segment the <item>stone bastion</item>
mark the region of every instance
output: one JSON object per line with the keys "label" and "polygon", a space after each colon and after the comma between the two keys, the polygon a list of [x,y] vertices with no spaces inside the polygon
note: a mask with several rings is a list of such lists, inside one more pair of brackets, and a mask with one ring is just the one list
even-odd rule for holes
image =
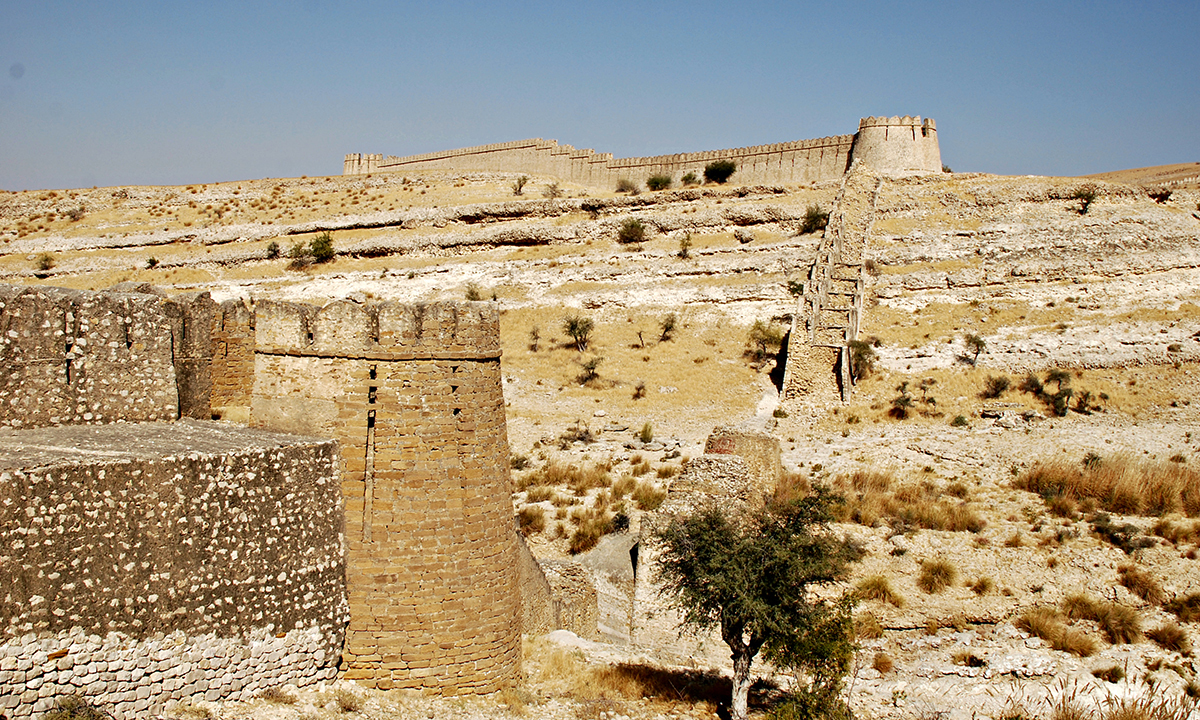
{"label": "stone bastion", "polygon": [[[514,683],[520,668],[521,618],[539,615],[522,606],[522,590],[548,581],[523,565],[511,511],[497,310],[486,303],[370,304],[215,303],[205,293],[167,298],[145,285],[108,293],[0,286],[0,480],[0,566],[4,631],[0,641],[0,714],[19,718],[41,711],[67,692],[84,695],[120,718],[155,712],[171,699],[244,697],[284,681],[302,685],[339,675],[380,687],[413,687],[445,693],[492,691]],[[566,605],[540,615],[570,616]],[[546,586],[542,602],[556,601]]]}

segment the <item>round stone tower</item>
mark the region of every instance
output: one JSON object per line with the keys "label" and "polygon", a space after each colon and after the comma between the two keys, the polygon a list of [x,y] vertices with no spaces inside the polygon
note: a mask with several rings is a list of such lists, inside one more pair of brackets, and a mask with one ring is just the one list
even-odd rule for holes
{"label": "round stone tower", "polygon": [[520,669],[521,613],[501,377],[498,312],[488,303],[371,304],[337,301],[320,308],[293,303],[259,302],[256,306],[256,342],[252,424],[285,431],[330,436],[341,442],[348,553],[347,586],[351,618],[343,657],[344,677],[382,688],[426,688],[448,694],[494,691],[514,682]]}
{"label": "round stone tower", "polygon": [[850,162],[861,161],[881,173],[898,174],[922,172],[941,172],[942,168],[935,121],[928,118],[922,120],[920,116],[869,117],[861,119],[858,132],[855,136]]}

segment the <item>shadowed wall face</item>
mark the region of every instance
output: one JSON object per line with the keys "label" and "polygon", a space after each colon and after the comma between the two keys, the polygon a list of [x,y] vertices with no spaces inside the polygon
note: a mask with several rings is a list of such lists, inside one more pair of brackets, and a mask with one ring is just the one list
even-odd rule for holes
{"label": "shadowed wall face", "polygon": [[341,443],[349,557],[347,578],[351,617],[345,652],[346,677],[381,687],[425,687],[445,692],[491,692],[515,681],[520,662],[521,611],[499,358],[497,310],[484,303],[444,303],[416,306],[335,302],[323,308],[267,301],[257,305],[257,348],[252,414],[254,424],[333,436]]}

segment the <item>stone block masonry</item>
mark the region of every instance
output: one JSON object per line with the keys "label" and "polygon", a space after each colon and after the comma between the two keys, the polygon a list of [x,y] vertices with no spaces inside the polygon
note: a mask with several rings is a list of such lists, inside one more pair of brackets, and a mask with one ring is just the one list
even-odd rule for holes
{"label": "stone block masonry", "polygon": [[251,417],[254,425],[333,437],[339,441],[349,554],[347,580],[351,619],[344,652],[345,677],[382,688],[425,688],[445,693],[490,692],[515,682],[520,666],[521,606],[502,391],[497,309],[488,303],[439,303],[424,305],[368,304],[337,301],[321,307],[261,300],[255,307],[256,352]]}
{"label": "stone block masonry", "polygon": [[79,694],[120,718],[157,714],[169,699],[247,698],[264,688],[290,682],[300,685],[335,677],[349,611],[344,590],[344,523],[336,442],[184,419],[176,423],[131,423],[0,431],[0,576],[6,579],[0,600],[0,713],[12,718],[39,715],[64,694]]}
{"label": "stone block masonry", "polygon": [[731,160],[738,166],[733,181],[740,184],[813,182],[840,178],[856,160],[885,173],[941,172],[940,152],[934,120],[915,116],[862,118],[856,134],[730,149],[632,158],[615,158],[609,153],[597,153],[537,138],[400,157],[355,153],[344,156],[344,175],[367,174],[377,172],[414,172],[425,170],[494,171],[549,175],[592,187],[612,189],[621,178],[642,184],[650,175],[665,174],[677,182],[689,171],[701,177],[706,165],[716,160]]}

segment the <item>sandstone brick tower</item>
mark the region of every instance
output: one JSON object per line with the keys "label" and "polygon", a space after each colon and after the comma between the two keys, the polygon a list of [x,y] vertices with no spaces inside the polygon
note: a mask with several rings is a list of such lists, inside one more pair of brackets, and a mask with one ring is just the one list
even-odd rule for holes
{"label": "sandstone brick tower", "polygon": [[923,119],[919,116],[868,117],[861,120],[853,145],[852,160],[861,161],[878,171],[886,173],[921,172],[941,173],[942,167],[935,121],[930,118]]}
{"label": "sandstone brick tower", "polygon": [[337,301],[321,307],[261,300],[256,306],[256,338],[252,425],[333,437],[341,442],[348,551],[347,576],[351,618],[344,651],[345,677],[382,687],[426,687],[446,693],[493,691],[514,681],[520,662],[521,610],[511,509],[497,311],[485,303],[438,303],[408,306]]}

